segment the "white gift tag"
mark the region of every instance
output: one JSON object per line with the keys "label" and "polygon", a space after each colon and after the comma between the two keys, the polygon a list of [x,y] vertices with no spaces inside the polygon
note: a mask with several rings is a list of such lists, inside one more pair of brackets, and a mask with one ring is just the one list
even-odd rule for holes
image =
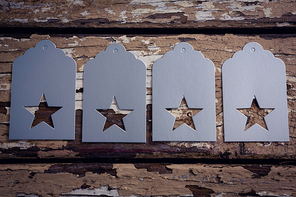
{"label": "white gift tag", "polygon": [[[252,42],[245,45],[242,51],[236,52],[233,57],[225,61],[222,68],[223,96],[224,129],[225,139],[226,142],[237,141],[289,141],[289,131],[287,106],[286,83],[286,75],[285,64],[279,59],[274,57],[272,53],[263,49],[261,45],[257,43]],[[264,118],[265,125],[254,124],[248,128],[246,127],[250,118],[242,113],[242,109],[247,109],[251,108],[251,104],[257,103],[261,111],[266,110],[259,118]]]}

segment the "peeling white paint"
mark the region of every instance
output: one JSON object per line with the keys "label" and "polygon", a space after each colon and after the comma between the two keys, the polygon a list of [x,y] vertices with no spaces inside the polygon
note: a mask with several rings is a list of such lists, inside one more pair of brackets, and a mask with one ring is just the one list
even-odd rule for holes
{"label": "peeling white paint", "polygon": [[189,1],[176,1],[178,2],[174,2],[174,4],[184,7],[192,7],[193,5],[193,3]]}
{"label": "peeling white paint", "polygon": [[74,43],[69,43],[68,46],[78,46],[80,44],[75,40],[74,39]]}
{"label": "peeling white paint", "polygon": [[[156,54],[150,55],[149,55],[144,51],[129,51],[132,52],[134,54],[136,58],[142,61],[143,61],[146,66],[147,69],[151,69],[154,62],[158,59],[162,57],[163,55]],[[148,76],[148,73],[147,74]]]}
{"label": "peeling white paint", "polygon": [[[130,41],[133,41],[137,38],[135,37],[126,37],[126,35],[119,37],[117,43],[121,43],[119,42],[126,43],[130,43]],[[122,41],[119,41],[120,40]]]}
{"label": "peeling white paint", "polygon": [[212,145],[208,143],[199,143],[183,142],[172,142],[168,143],[169,146],[173,146],[182,147],[191,148],[193,147],[205,149],[209,150],[207,149],[212,149],[214,148],[213,145]]}
{"label": "peeling white paint", "polygon": [[28,23],[28,19],[14,19],[9,21],[10,22],[17,22],[24,23]]}
{"label": "peeling white paint", "polygon": [[64,197],[65,194],[65,196],[74,195],[79,195],[87,196],[85,195],[98,196],[120,196],[118,190],[118,189],[111,188],[107,186],[103,186],[103,187],[91,189],[87,188],[88,189],[80,189],[82,188],[76,189],[68,193],[64,193],[60,195],[60,197]]}
{"label": "peeling white paint", "polygon": [[116,21],[122,21],[120,22],[126,23],[127,21],[126,20],[127,16],[126,15],[127,11],[125,10],[126,11],[122,11],[119,16],[119,19]]}
{"label": "peeling white paint", "polygon": [[[231,0],[229,3],[229,6],[226,6],[226,8],[230,8],[233,11],[241,11],[239,12],[248,11],[256,11],[256,8],[262,8],[264,7],[259,4],[255,5],[242,6],[243,1],[240,2],[240,1]],[[247,0],[246,2],[248,2]],[[253,2],[252,0],[251,2]]]}
{"label": "peeling white paint", "polygon": [[296,77],[294,76],[286,76],[286,80],[292,82],[296,82]]}
{"label": "peeling white paint", "polygon": [[65,53],[67,56],[72,57],[76,57],[76,55],[74,51],[74,48],[65,48],[67,49],[62,49]]}
{"label": "peeling white paint", "polygon": [[277,27],[283,27],[290,26],[290,23],[286,22],[282,22],[284,23],[276,23]]}
{"label": "peeling white paint", "polygon": [[1,148],[5,149],[18,147],[19,148],[22,150],[28,149],[29,148],[35,145],[30,142],[26,141],[19,141],[17,142],[1,143],[0,144],[0,148]]}
{"label": "peeling white paint", "polygon": [[142,39],[144,40],[140,41],[146,44],[149,44],[150,43],[150,39],[146,40]]}
{"label": "peeling white paint", "polygon": [[82,110],[83,108],[83,101],[76,101],[75,104],[75,110],[80,110],[78,109]]}
{"label": "peeling white paint", "polygon": [[196,11],[195,14],[196,20],[199,21],[213,20],[216,18],[211,14],[214,12],[210,11]]}
{"label": "peeling white paint", "polygon": [[154,45],[148,46],[148,49],[151,51],[156,51],[154,52],[153,53],[153,54],[157,54],[161,51],[159,46],[158,48],[156,45],[156,43],[152,44]]}
{"label": "peeling white paint", "polygon": [[36,18],[34,18],[34,21],[37,22],[47,22],[47,20],[40,20]]}
{"label": "peeling white paint", "polygon": [[266,17],[273,18],[271,16],[272,14],[271,10],[272,12],[272,8],[263,8],[263,11]]}
{"label": "peeling white paint", "polygon": [[225,13],[223,14],[222,14],[220,19],[223,20],[243,20],[246,18],[242,17],[234,17],[228,16],[230,15]]}
{"label": "peeling white paint", "polygon": [[116,14],[112,9],[106,8],[105,7],[105,11],[109,13],[109,14],[116,15]]}
{"label": "peeling white paint", "polygon": [[0,86],[0,90],[7,90],[5,91],[10,90],[11,90],[11,83],[1,83]]}
{"label": "peeling white paint", "polygon": [[36,15],[40,10],[39,9],[36,9],[33,11]]}
{"label": "peeling white paint", "polygon": [[68,23],[70,21],[66,18],[63,18],[62,21],[64,23]]}
{"label": "peeling white paint", "polygon": [[291,195],[286,194],[282,194],[278,195],[271,192],[263,191],[261,191],[257,193],[259,196],[264,196],[279,197],[290,197]]}
{"label": "peeling white paint", "polygon": [[74,4],[75,5],[85,6],[83,2],[83,0],[67,0],[67,2],[69,2],[70,4],[70,2]]}
{"label": "peeling white paint", "polygon": [[50,7],[44,7],[46,8],[42,8],[41,11],[44,12],[48,11],[52,8]]}
{"label": "peeling white paint", "polygon": [[83,16],[86,16],[91,14],[89,13],[85,10],[86,11],[79,13]]}

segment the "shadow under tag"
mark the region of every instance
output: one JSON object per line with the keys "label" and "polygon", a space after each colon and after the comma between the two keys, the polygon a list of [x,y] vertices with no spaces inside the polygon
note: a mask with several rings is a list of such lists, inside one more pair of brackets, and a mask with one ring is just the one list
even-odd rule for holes
{"label": "shadow under tag", "polygon": [[122,45],[115,43],[108,46],[106,51],[98,53],[95,59],[89,60],[84,67],[84,82],[83,105],[83,119],[82,142],[113,142],[136,143],[146,143],[146,68],[143,62],[139,60],[131,53],[126,51]]}
{"label": "shadow under tag", "polygon": [[[152,123],[153,141],[216,141],[215,108],[215,78],[214,65],[210,60],[205,58],[200,52],[194,51],[191,45],[186,43],[178,43],[172,51],[167,52],[164,56],[153,64],[152,77],[152,103]],[[184,120],[183,124],[179,119]]]}
{"label": "shadow under tag", "polygon": [[24,55],[17,58],[13,61],[12,74],[11,107],[10,118],[10,124],[9,139],[12,140],[74,140],[75,136],[75,97],[76,75],[76,64],[74,60],[66,55],[61,49],[57,49],[51,41],[44,40],[37,43],[35,47],[26,51]]}
{"label": "shadow under tag", "polygon": [[[286,87],[286,74],[285,65],[282,60],[275,58],[271,52],[264,50],[260,44],[252,42],[245,45],[242,50],[235,53],[232,58],[225,61],[222,67],[223,99],[224,129],[225,142],[240,141],[289,141],[289,134]],[[256,112],[253,111],[257,108]]]}

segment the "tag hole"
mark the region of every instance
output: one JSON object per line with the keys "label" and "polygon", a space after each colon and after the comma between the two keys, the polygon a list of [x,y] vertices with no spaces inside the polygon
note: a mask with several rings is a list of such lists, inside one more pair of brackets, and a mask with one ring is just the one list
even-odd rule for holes
{"label": "tag hole", "polygon": [[118,49],[116,47],[114,50],[113,48],[113,53],[118,53]]}
{"label": "tag hole", "polygon": [[182,53],[186,52],[186,48],[182,48],[181,51]]}
{"label": "tag hole", "polygon": [[250,50],[251,52],[255,52],[256,50],[253,46]]}
{"label": "tag hole", "polygon": [[49,47],[46,45],[45,45],[43,46],[43,50],[45,50]]}

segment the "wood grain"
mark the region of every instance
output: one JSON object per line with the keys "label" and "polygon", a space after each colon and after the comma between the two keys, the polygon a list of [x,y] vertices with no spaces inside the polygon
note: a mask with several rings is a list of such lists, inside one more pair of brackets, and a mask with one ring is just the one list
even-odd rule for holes
{"label": "wood grain", "polygon": [[0,165],[0,179],[2,187],[0,187],[1,196],[10,196],[25,195],[44,196],[63,197],[70,196],[74,197],[83,196],[146,196],[229,196],[264,196],[287,197],[296,195],[295,183],[296,179],[296,167],[292,165],[258,165],[194,164],[159,164],[155,163],[145,164],[124,164],[84,163],[48,164],[18,164]]}
{"label": "wood grain", "polygon": [[230,1],[226,0],[220,1],[201,1],[183,0],[179,1],[175,0],[171,1],[167,0],[158,1],[128,0],[103,1],[101,0],[88,1],[82,0],[52,0],[48,2],[28,0],[30,1],[13,1],[5,0],[0,3],[0,27],[46,27],[63,28],[68,27],[91,28],[95,27],[98,28],[183,28],[187,29],[194,28],[240,28],[295,27],[296,14],[295,11],[296,5],[295,1],[290,0],[280,1],[264,1],[266,0],[252,1],[243,0],[237,1]]}

